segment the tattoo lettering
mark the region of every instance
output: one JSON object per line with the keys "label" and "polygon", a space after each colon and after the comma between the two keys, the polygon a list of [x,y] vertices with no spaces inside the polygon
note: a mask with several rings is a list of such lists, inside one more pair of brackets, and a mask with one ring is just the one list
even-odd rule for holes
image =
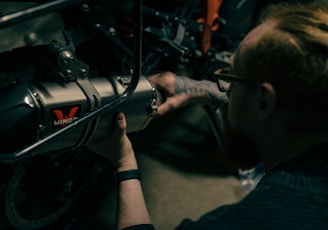
{"label": "tattoo lettering", "polygon": [[216,83],[211,81],[205,80],[196,80],[183,76],[175,76],[175,93],[178,94],[186,94],[191,98],[203,103],[216,104],[220,104],[228,101],[228,99],[227,95],[219,90]]}

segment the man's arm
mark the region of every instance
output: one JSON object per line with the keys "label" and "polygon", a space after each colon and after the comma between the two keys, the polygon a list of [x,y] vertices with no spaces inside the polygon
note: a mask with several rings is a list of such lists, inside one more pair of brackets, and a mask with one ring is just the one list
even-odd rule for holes
{"label": "man's arm", "polygon": [[148,224],[151,225],[151,221],[147,210],[142,191],[140,182],[137,180],[126,180],[119,185],[118,211],[117,212],[117,229],[121,229],[133,226]]}
{"label": "man's arm", "polygon": [[157,114],[160,116],[193,102],[198,102],[206,104],[218,104],[224,103],[228,101],[227,95],[219,90],[216,83],[211,81],[205,80],[196,80],[183,76],[178,76],[171,72],[168,71],[157,74],[152,75],[148,77],[149,80],[158,90],[163,92],[165,98],[161,103],[160,101]]}
{"label": "man's arm", "polygon": [[[138,165],[132,145],[126,134],[126,121],[123,113],[119,113],[116,118],[114,132],[109,138],[95,144],[88,145],[89,149],[108,159],[114,166],[118,174],[132,170],[138,169]],[[129,179],[118,182],[118,196],[117,219],[117,229],[121,229],[133,226],[145,224],[151,225],[151,222],[144,198],[140,180],[138,179]],[[145,229],[147,228],[133,228],[136,229]],[[149,225],[147,229],[152,229]]]}

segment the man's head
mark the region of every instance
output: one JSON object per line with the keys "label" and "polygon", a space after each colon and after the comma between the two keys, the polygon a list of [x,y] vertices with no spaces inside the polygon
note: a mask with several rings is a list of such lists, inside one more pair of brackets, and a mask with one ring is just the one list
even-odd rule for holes
{"label": "man's head", "polygon": [[237,49],[232,60],[232,68],[235,75],[249,79],[250,85],[232,81],[229,104],[226,113],[227,124],[226,131],[227,151],[235,160],[239,158],[238,167],[250,168],[263,159],[263,149],[271,147],[275,145],[288,146],[288,141],[296,141],[298,136],[312,134],[325,133],[328,128],[328,12],[327,7],[314,5],[281,5],[271,6],[265,10],[260,24],[247,34]]}

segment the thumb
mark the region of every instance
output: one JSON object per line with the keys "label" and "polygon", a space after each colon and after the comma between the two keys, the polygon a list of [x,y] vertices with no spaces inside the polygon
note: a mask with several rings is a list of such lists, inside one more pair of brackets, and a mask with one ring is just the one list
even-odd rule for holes
{"label": "thumb", "polygon": [[116,135],[120,136],[125,133],[127,125],[126,120],[124,113],[120,112],[116,115],[115,122],[115,126],[114,135]]}

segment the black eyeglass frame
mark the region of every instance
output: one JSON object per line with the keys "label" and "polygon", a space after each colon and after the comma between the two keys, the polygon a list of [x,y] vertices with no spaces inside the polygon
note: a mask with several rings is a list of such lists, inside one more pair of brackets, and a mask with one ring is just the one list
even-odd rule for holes
{"label": "black eyeglass frame", "polygon": [[[243,77],[239,75],[233,74],[230,66],[228,67],[221,68],[215,71],[214,74],[215,80],[220,91],[223,92],[229,93],[230,91],[230,84],[228,90],[223,87],[220,83],[220,80],[224,81],[231,84],[232,82],[236,82],[246,84],[250,84],[252,83],[251,80],[245,77]],[[225,72],[225,71],[229,73],[222,73],[220,72]]]}

